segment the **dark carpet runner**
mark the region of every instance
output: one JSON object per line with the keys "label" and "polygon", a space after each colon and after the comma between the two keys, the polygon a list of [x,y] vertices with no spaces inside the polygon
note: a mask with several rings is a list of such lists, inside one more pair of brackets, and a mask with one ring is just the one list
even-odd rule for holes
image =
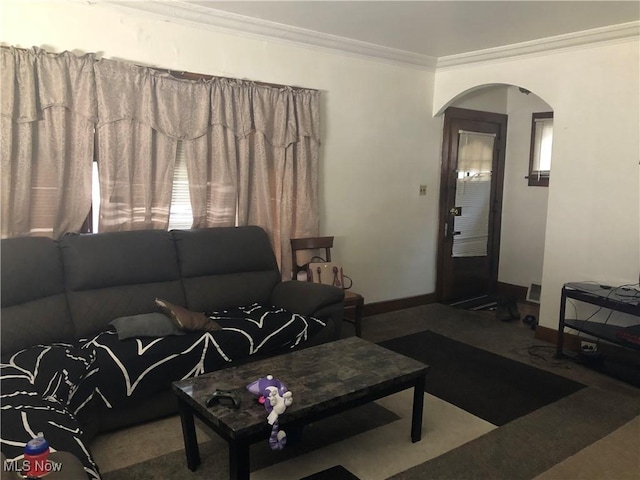
{"label": "dark carpet runner", "polygon": [[380,343],[380,345],[432,366],[427,374],[425,391],[495,425],[500,426],[554,402],[585,387],[585,385],[516,361],[471,346],[429,331],[424,331]]}
{"label": "dark carpet runner", "polygon": [[360,480],[359,478],[342,466],[339,465],[303,478],[302,480]]}

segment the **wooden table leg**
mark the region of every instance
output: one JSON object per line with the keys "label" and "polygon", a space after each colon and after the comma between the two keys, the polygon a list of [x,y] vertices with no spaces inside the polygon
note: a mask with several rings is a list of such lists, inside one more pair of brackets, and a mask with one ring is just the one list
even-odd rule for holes
{"label": "wooden table leg", "polygon": [[192,471],[195,471],[200,463],[199,449],[197,441],[193,412],[190,408],[182,399],[178,398],[178,404],[182,427],[183,437],[188,468]]}
{"label": "wooden table leg", "polygon": [[422,376],[417,379],[414,389],[413,404],[412,415],[411,434],[412,444],[421,441],[422,426],[425,385],[425,377]]}
{"label": "wooden table leg", "polygon": [[556,353],[555,358],[563,358],[564,331],[565,325],[566,301],[566,287],[562,286],[561,299],[559,317],[559,321],[557,337],[556,348]]}
{"label": "wooden table leg", "polygon": [[[356,336],[361,338],[362,330],[362,316],[364,303],[364,299],[362,295],[347,290],[345,291],[344,308],[354,308],[354,319],[353,323],[355,324]],[[350,321],[352,321],[346,317],[344,318]]]}
{"label": "wooden table leg", "polygon": [[230,480],[249,480],[250,476],[250,465],[249,444],[246,440],[229,441],[229,458]]}
{"label": "wooden table leg", "polygon": [[354,315],[355,315],[355,320],[356,336],[361,338],[362,336],[362,329],[361,325],[362,321],[362,313],[363,309],[364,299],[362,298],[361,300],[356,303]]}

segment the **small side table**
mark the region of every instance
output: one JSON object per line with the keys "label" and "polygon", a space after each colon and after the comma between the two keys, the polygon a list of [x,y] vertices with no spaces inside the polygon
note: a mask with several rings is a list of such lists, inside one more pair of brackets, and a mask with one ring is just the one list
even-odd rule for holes
{"label": "small side table", "polygon": [[363,307],[364,305],[364,297],[357,293],[353,292],[349,290],[345,290],[344,305],[345,308],[354,308],[354,320],[356,331],[356,336],[361,338],[362,329],[361,324]]}

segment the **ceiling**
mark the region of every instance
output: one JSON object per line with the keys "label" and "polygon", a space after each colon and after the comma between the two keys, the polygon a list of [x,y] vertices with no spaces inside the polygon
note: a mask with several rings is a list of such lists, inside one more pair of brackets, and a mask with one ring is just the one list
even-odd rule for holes
{"label": "ceiling", "polygon": [[374,45],[435,58],[461,54],[626,23],[640,21],[640,1],[393,1],[231,1],[181,0],[176,3],[214,14],[227,13],[237,20],[247,17],[255,24],[257,19],[260,24],[272,27],[283,27],[297,34],[320,34]]}

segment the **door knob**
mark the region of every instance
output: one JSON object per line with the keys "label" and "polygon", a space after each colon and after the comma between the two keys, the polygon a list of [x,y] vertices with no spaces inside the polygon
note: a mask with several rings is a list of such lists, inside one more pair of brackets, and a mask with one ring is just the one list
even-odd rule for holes
{"label": "door knob", "polygon": [[461,212],[461,208],[459,207],[452,207],[449,211],[450,214],[454,216],[460,216]]}

